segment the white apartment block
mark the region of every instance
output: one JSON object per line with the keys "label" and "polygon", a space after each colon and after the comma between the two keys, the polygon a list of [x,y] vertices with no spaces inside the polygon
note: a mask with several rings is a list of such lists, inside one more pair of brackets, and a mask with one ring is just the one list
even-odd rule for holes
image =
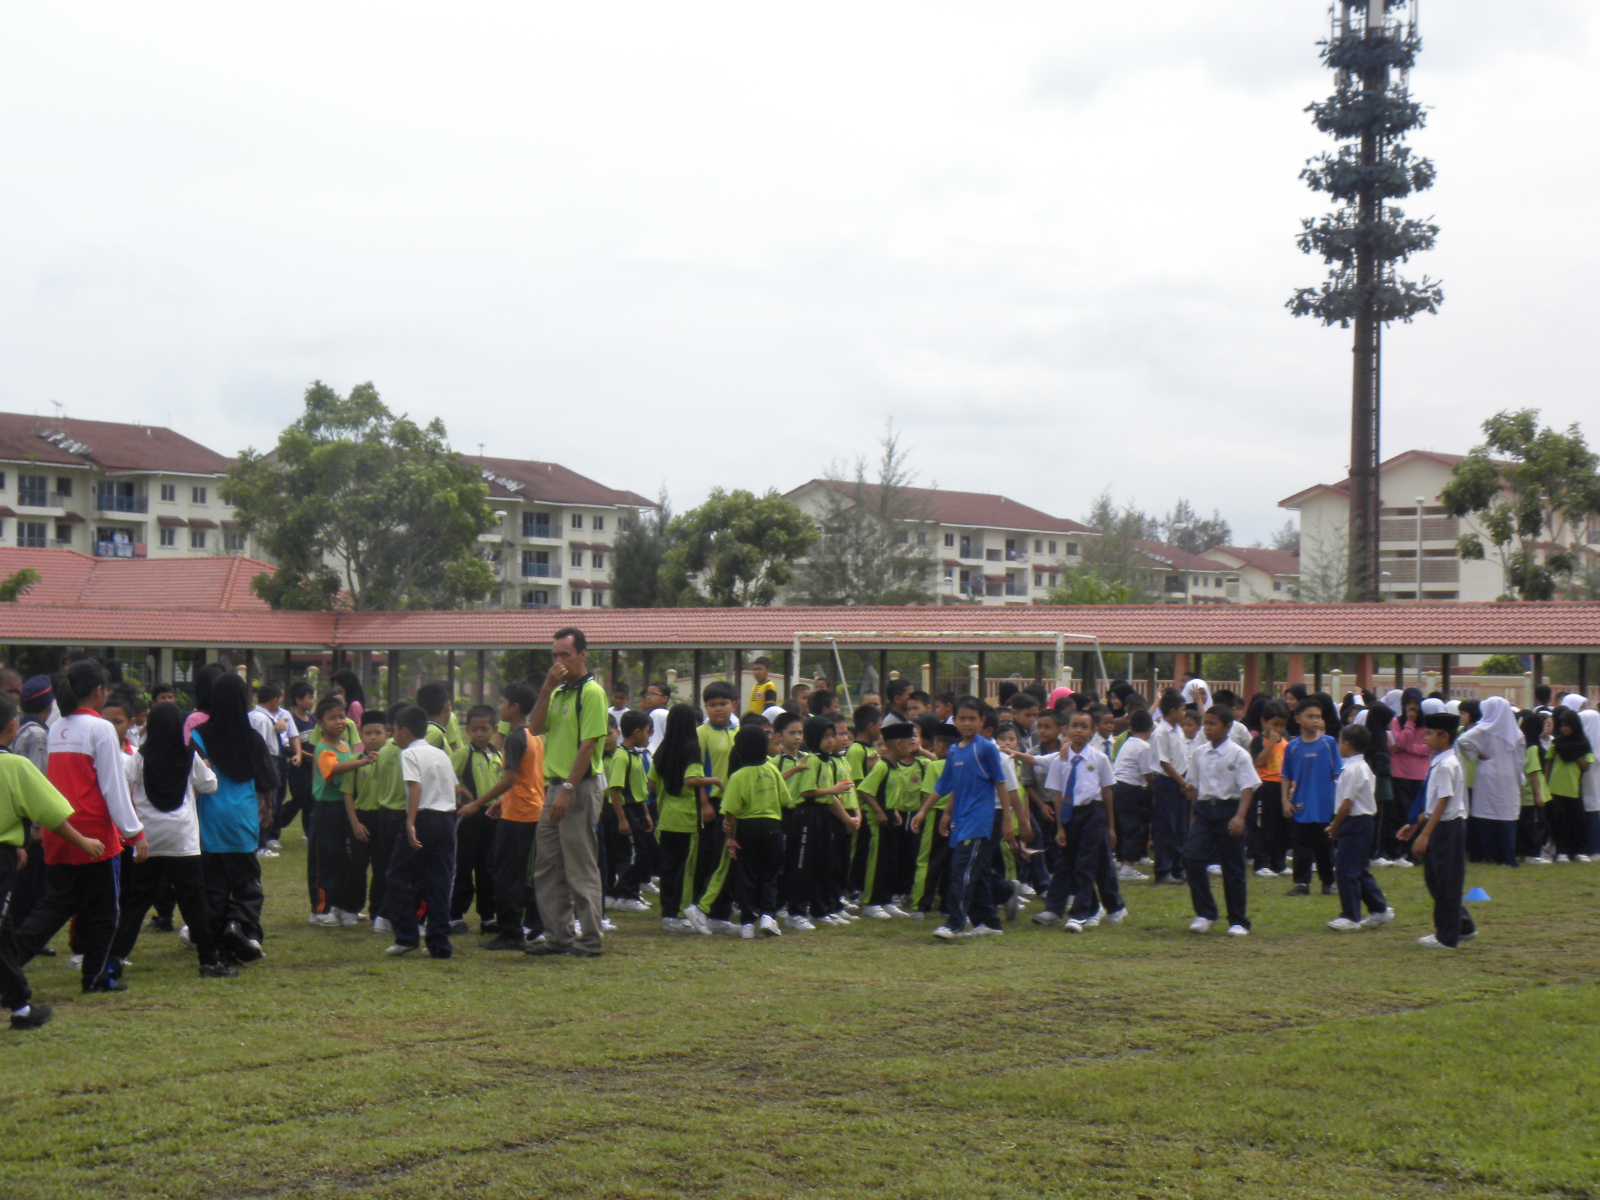
{"label": "white apartment block", "polygon": [[71,549],[98,557],[180,557],[249,553],[245,538],[235,530],[234,511],[220,497],[220,486],[232,460],[164,427],[0,413],[0,542],[21,547]]}
{"label": "white apartment block", "polygon": [[[905,542],[930,550],[935,561],[934,590],[938,604],[1028,605],[1044,602],[1047,592],[1059,583],[1061,570],[1081,564],[1085,540],[1098,536],[1092,528],[1068,519],[1055,517],[1000,495],[925,488],[908,488],[909,500],[918,518],[906,521]],[[855,496],[855,483],[813,479],[784,495],[812,517],[820,519],[827,510],[829,490],[849,498]],[[868,485],[864,498],[869,500],[875,485]]]}
{"label": "white apartment block", "polygon": [[496,527],[480,538],[483,556],[495,570],[501,587],[489,606],[509,608],[559,608],[608,607],[611,602],[614,539],[637,519],[641,509],[654,508],[654,503],[635,493],[612,489],[554,463],[481,456],[463,456],[481,475],[489,489],[488,503],[496,513]]}
{"label": "white apartment block", "polygon": [[[1380,463],[1380,592],[1384,599],[1399,601],[1495,601],[1504,591],[1503,571],[1485,537],[1488,558],[1476,561],[1462,561],[1456,543],[1465,532],[1482,532],[1472,519],[1450,517],[1438,499],[1463,456],[1411,449]],[[1312,594],[1315,586],[1325,590],[1347,578],[1349,478],[1337,484],[1317,484],[1280,501],[1280,507],[1297,511],[1300,515],[1302,574],[1305,599],[1332,599],[1336,597]]]}

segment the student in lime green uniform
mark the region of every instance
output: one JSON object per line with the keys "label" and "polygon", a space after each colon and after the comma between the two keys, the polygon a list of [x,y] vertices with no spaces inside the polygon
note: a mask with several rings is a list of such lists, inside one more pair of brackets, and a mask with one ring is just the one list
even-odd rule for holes
{"label": "student in lime green uniform", "polygon": [[466,745],[452,755],[452,765],[458,781],[458,809],[455,875],[451,899],[452,935],[463,935],[469,931],[465,916],[475,905],[480,924],[480,933],[490,936],[499,932],[495,917],[495,903],[492,868],[492,849],[496,824],[484,809],[482,798],[495,789],[505,775],[502,751],[494,745],[497,723],[495,708],[477,704],[467,711]]}
{"label": "student in lime green uniform", "polygon": [[[698,928],[709,927],[713,932],[736,933],[738,927],[729,919],[732,915],[731,862],[726,852],[722,823],[714,816],[701,827],[694,873],[694,903],[684,910],[685,917]],[[730,684],[714,680],[703,688],[702,699],[706,718],[697,731],[704,775],[718,782],[709,788],[708,797],[714,810],[719,810],[723,783],[727,779],[729,759],[737,729],[733,719],[737,696]]]}
{"label": "student in lime green uniform", "polygon": [[363,712],[361,731],[363,753],[376,756],[354,773],[354,795],[346,794],[345,804],[352,835],[348,883],[341,909],[357,913],[365,901],[374,933],[392,933],[385,909],[386,875],[396,837],[403,835],[406,794],[401,772],[399,748],[392,742],[385,712],[371,708]]}
{"label": "student in lime green uniform", "polygon": [[717,816],[703,789],[717,781],[707,776],[702,763],[701,745],[696,732],[698,717],[691,705],[675,704],[668,712],[663,734],[646,781],[656,797],[659,882],[663,929],[668,932],[696,932],[695,926],[679,913],[692,905],[693,870],[701,828]]}
{"label": "student in lime green uniform", "polygon": [[359,905],[347,910],[350,899],[345,895],[349,868],[349,845],[353,837],[348,795],[353,789],[353,773],[376,758],[360,748],[358,728],[355,741],[348,740],[354,723],[347,718],[344,701],[335,694],[320,700],[316,708],[318,735],[313,770],[312,790],[315,808],[309,851],[316,864],[316,895],[310,920],[313,925],[331,928],[358,924]]}
{"label": "student in lime green uniform", "polygon": [[641,895],[641,887],[649,877],[654,830],[646,806],[647,790],[644,754],[651,732],[651,720],[644,712],[629,710],[623,712],[618,723],[618,745],[608,758],[605,770],[608,792],[603,824],[608,836],[610,850],[607,856],[609,871],[605,881],[607,906],[621,912],[642,913],[650,908]]}
{"label": "student in lime green uniform", "polygon": [[909,820],[922,805],[925,770],[916,752],[917,728],[910,722],[899,722],[882,728],[884,752],[858,786],[858,795],[870,809],[869,844],[862,893],[862,916],[874,919],[888,919],[906,914],[895,904],[895,897],[909,893],[911,880],[907,868],[914,867],[916,843],[909,830]]}
{"label": "student in lime green uniform", "polygon": [[780,769],[769,761],[767,729],[753,726],[740,729],[730,761],[731,773],[724,790],[722,813],[725,836],[734,862],[740,917],[740,937],[749,941],[759,932],[764,936],[780,936],[776,916],[779,906],[779,884],[784,858],[782,816],[789,789]]}
{"label": "student in lime green uniform", "polygon": [[447,684],[439,682],[431,682],[421,686],[417,693],[417,704],[428,718],[430,724],[424,740],[429,744],[443,750],[454,758],[466,745],[453,710],[453,704]]}
{"label": "student in lime green uniform", "polygon": [[839,841],[835,828],[842,830],[844,843],[859,826],[859,814],[844,807],[844,801],[856,788],[836,747],[846,747],[849,741],[842,724],[827,716],[812,716],[802,725],[805,748],[809,753],[797,781],[804,814],[799,849],[791,861],[792,875],[788,887],[789,927],[809,931],[817,924],[844,925],[852,920],[843,911],[841,870],[844,865],[837,852]]}
{"label": "student in lime green uniform", "polygon": [[[861,904],[866,904],[865,891],[868,859],[876,853],[881,837],[876,800],[864,800],[859,792],[854,790],[845,797],[845,808],[861,816],[861,825],[845,849],[847,865],[848,894],[861,896]],[[859,786],[879,760],[877,750],[883,713],[875,703],[864,703],[853,710],[850,728],[850,741],[840,740],[845,766],[849,777]]]}
{"label": "student in lime green uniform", "polygon": [[[947,880],[949,857],[947,836],[939,831],[940,820],[937,814],[948,805],[948,796],[940,798],[920,827],[914,816],[909,826],[917,844],[917,856],[910,896],[908,915],[920,919],[933,910],[937,901],[941,912]],[[960,742],[960,734],[953,725],[932,716],[924,716],[919,722],[923,744],[932,748],[934,757],[923,760],[924,776],[922,786],[924,802],[935,793],[950,747]]]}

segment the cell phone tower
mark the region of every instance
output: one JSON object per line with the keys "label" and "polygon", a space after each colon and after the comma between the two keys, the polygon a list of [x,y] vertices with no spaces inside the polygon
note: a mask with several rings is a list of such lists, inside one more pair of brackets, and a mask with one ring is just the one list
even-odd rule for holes
{"label": "cell phone tower", "polygon": [[1441,286],[1424,275],[1419,282],[1400,278],[1395,267],[1434,245],[1438,226],[1408,218],[1393,202],[1432,186],[1436,174],[1430,160],[1412,155],[1403,138],[1426,121],[1423,107],[1409,96],[1409,72],[1421,48],[1417,25],[1418,0],[1341,0],[1330,7],[1331,32],[1321,46],[1321,59],[1336,74],[1334,95],[1307,106],[1316,127],[1339,143],[1336,149],[1309,160],[1301,176],[1312,190],[1329,194],[1341,207],[1317,219],[1304,219],[1297,242],[1303,253],[1321,255],[1331,270],[1320,288],[1299,288],[1286,305],[1295,316],[1314,316],[1327,325],[1354,328],[1349,527],[1349,599],[1363,601],[1381,600],[1379,563],[1381,367],[1382,329],[1387,323],[1437,311],[1443,297]]}

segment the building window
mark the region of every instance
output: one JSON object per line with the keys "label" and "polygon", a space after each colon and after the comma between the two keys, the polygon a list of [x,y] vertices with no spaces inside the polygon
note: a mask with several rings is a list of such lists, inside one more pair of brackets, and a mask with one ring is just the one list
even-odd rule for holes
{"label": "building window", "polygon": [[175,547],[176,543],[176,531],[172,528],[161,528],[159,532],[159,545],[163,547]]}
{"label": "building window", "polygon": [[1034,539],[1034,553],[1039,554],[1044,553],[1044,539]]}
{"label": "building window", "polygon": [[583,592],[574,588],[571,593],[571,597],[570,606],[575,608],[582,607],[583,601]]}
{"label": "building window", "polygon": [[522,517],[522,536],[526,538],[551,538],[550,514],[546,512],[523,512]]}
{"label": "building window", "polygon": [[191,529],[189,537],[190,548],[202,550],[206,548],[207,540],[207,531],[202,529]]}
{"label": "building window", "polygon": [[955,545],[955,534],[946,532],[944,535],[944,539],[943,543],[946,548],[953,548]]}
{"label": "building window", "polygon": [[583,565],[583,551],[574,550],[570,552],[570,566],[574,568],[581,568]]}
{"label": "building window", "polygon": [[972,557],[972,548],[970,536],[962,536],[960,540],[959,557],[964,559]]}
{"label": "building window", "polygon": [[591,565],[592,569],[601,570],[605,565],[603,553],[596,552],[591,554]]}
{"label": "building window", "polygon": [[551,607],[548,590],[526,590],[523,594],[523,606],[530,608],[542,608]]}
{"label": "building window", "polygon": [[35,548],[46,548],[48,532],[46,523],[40,522],[28,522],[18,521],[17,526],[17,543],[18,547]]}
{"label": "building window", "polygon": [[984,556],[985,561],[990,561],[999,562],[1003,560],[1002,552],[998,549],[990,549],[985,551]]}
{"label": "building window", "polygon": [[596,531],[603,531],[605,527],[605,519],[604,515],[598,514],[593,518],[592,528]]}
{"label": "building window", "polygon": [[1283,584],[1281,580],[1274,580],[1272,585],[1275,592],[1281,592],[1283,589]]}
{"label": "building window", "polygon": [[571,516],[571,528],[576,529],[582,529],[584,526],[584,521],[583,514],[574,512]]}
{"label": "building window", "polygon": [[57,522],[55,528],[55,540],[58,544],[67,545],[71,543],[73,526],[70,524],[62,522]]}
{"label": "building window", "polygon": [[173,484],[162,484],[160,487],[160,499],[164,502],[176,502],[177,490],[177,485]]}
{"label": "building window", "polygon": [[191,498],[193,504],[203,505],[208,502],[206,486],[196,486],[191,487]]}
{"label": "building window", "polygon": [[1044,573],[1036,571],[1034,574],[1034,588],[1040,588],[1044,587]]}
{"label": "building window", "polygon": [[230,553],[244,553],[246,546],[246,536],[239,532],[225,530],[223,534],[224,549]]}
{"label": "building window", "polygon": [[60,496],[68,498],[72,497],[72,486],[73,480],[69,477],[57,477],[55,490]]}
{"label": "building window", "polygon": [[48,477],[40,475],[18,474],[18,504],[31,507],[46,507],[48,503]]}
{"label": "building window", "polygon": [[7,480],[7,473],[3,471],[0,471],[0,491],[5,488]]}
{"label": "building window", "polygon": [[617,518],[617,529],[620,533],[632,529],[632,518],[620,514]]}
{"label": "building window", "polygon": [[897,532],[896,537],[897,544],[904,545],[909,545],[910,537],[909,531],[902,530]]}
{"label": "building window", "polygon": [[920,546],[926,546],[928,543],[928,537],[927,532],[923,531],[917,533],[917,544]]}
{"label": "building window", "polygon": [[597,589],[593,591],[591,605],[594,607],[600,607],[604,606],[606,593],[603,589]]}

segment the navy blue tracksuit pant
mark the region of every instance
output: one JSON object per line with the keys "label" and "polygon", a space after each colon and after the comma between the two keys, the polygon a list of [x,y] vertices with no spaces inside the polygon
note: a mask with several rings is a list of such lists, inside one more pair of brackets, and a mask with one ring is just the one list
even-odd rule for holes
{"label": "navy blue tracksuit pant", "polygon": [[420,895],[426,909],[428,951],[434,958],[448,958],[453,953],[449,937],[451,895],[455,857],[455,814],[439,810],[419,810],[415,818],[416,836],[422,848],[412,847],[403,825],[394,843],[387,874],[388,915],[397,945],[417,946],[420,942],[417,910],[407,899]]}
{"label": "navy blue tracksuit pant", "polygon": [[1218,918],[1218,910],[1209,883],[1208,865],[1213,862],[1220,863],[1228,922],[1248,930],[1251,926],[1246,914],[1247,896],[1247,874],[1244,837],[1231,835],[1227,826],[1238,812],[1238,800],[1201,800],[1194,804],[1183,855],[1195,915],[1214,921]]}
{"label": "navy blue tracksuit pant", "polygon": [[1185,843],[1185,831],[1188,825],[1188,802],[1179,786],[1169,777],[1158,775],[1153,780],[1151,792],[1152,800],[1150,836],[1156,883],[1167,877],[1181,881],[1184,876],[1183,850]]}
{"label": "navy blue tracksuit pant", "polygon": [[[1073,900],[1068,919],[1083,921],[1096,917],[1101,906],[1111,913],[1123,908],[1109,847],[1107,815],[1102,801],[1097,801],[1072,807],[1066,825]],[[1055,895],[1054,883],[1050,892]]]}
{"label": "navy blue tracksuit pant", "polygon": [[945,925],[959,933],[969,917],[975,927],[981,925],[999,929],[1000,923],[992,888],[991,862],[994,849],[990,838],[967,838],[959,843],[952,841],[950,847],[950,879],[946,898],[948,915]]}
{"label": "navy blue tracksuit pant", "polygon": [[1351,921],[1360,921],[1363,903],[1370,913],[1383,913],[1389,905],[1369,869],[1369,855],[1376,831],[1376,818],[1370,815],[1347,816],[1339,831],[1339,836],[1334,845],[1336,875],[1342,916]]}
{"label": "navy blue tracksuit pant", "polygon": [[1475,922],[1462,903],[1466,863],[1465,848],[1467,819],[1459,818],[1439,822],[1435,828],[1424,855],[1424,879],[1434,903],[1433,916],[1435,936],[1442,945],[1456,947],[1461,937],[1476,933]]}

